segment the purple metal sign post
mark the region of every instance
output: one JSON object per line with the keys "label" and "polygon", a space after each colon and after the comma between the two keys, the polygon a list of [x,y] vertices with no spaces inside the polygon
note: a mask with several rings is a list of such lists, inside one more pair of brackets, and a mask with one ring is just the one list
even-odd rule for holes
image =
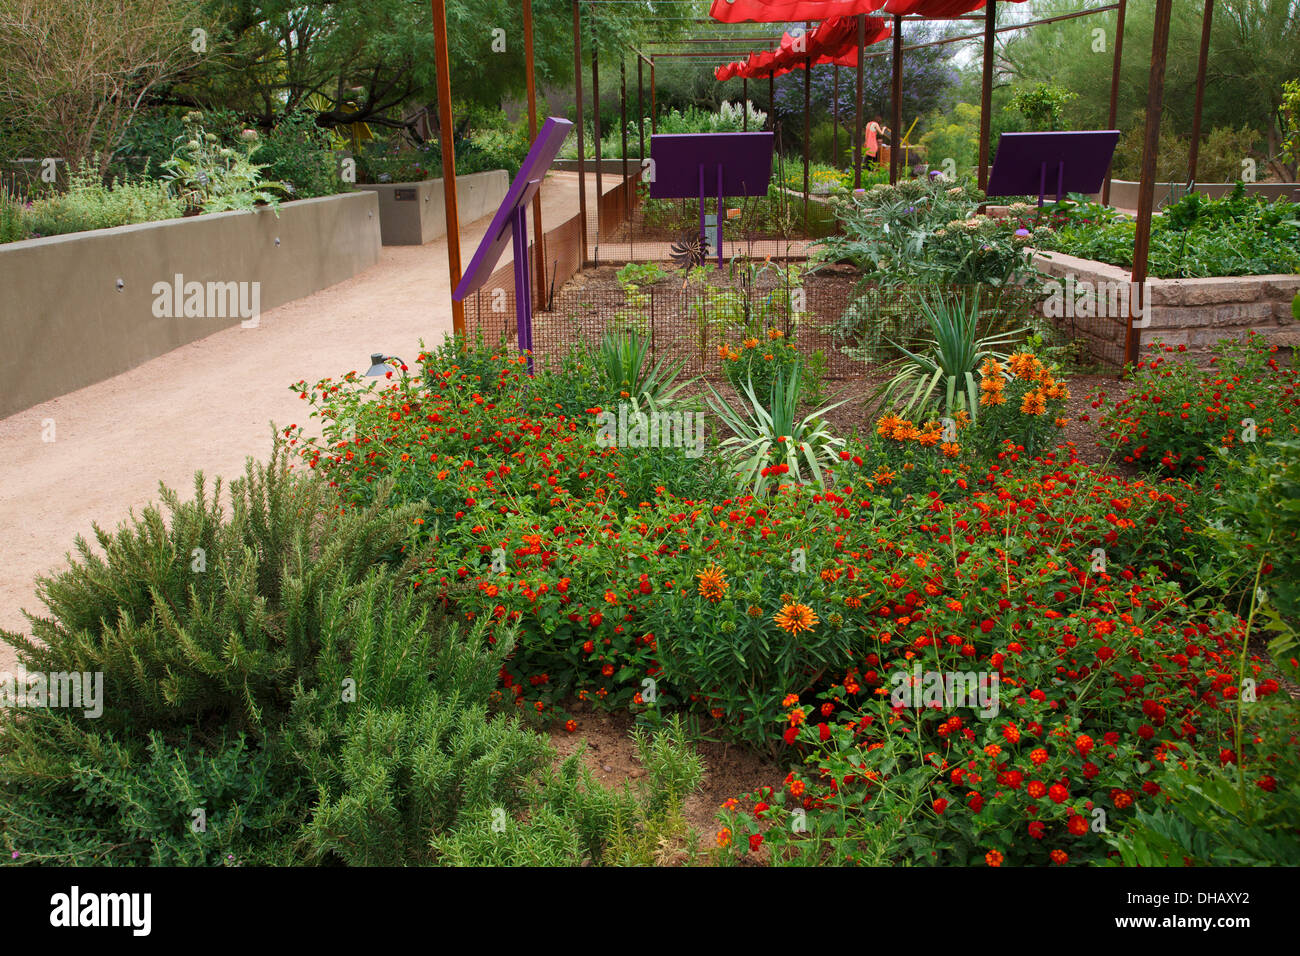
{"label": "purple metal sign post", "polygon": [[508,241],[512,241],[518,348],[526,355],[529,372],[533,372],[532,345],[532,292],[527,233],[527,209],[573,125],[566,119],[550,117],[546,121],[497,211],[468,268],[452,294],[453,300],[459,302],[483,286],[491,275]]}
{"label": "purple metal sign post", "polygon": [[1055,182],[1057,201],[1061,201],[1067,192],[1092,194],[1101,191],[1120,133],[1115,130],[1006,133],[1001,136],[986,192],[986,196],[1038,195],[1040,209],[1048,191],[1049,175]]}
{"label": "purple metal sign post", "polygon": [[651,156],[653,175],[650,184],[650,197],[662,199],[681,198],[698,198],[700,238],[706,240],[705,218],[706,174],[716,168],[717,222],[717,266],[723,268],[722,238],[724,196],[766,196],[770,179],[775,134],[769,131],[757,132],[697,134],[654,134],[651,138]]}

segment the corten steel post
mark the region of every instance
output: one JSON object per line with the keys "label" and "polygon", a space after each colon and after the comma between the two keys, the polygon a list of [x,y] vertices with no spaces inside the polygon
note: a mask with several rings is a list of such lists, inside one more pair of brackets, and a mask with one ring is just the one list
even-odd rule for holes
{"label": "corten steel post", "polygon": [[832,131],[832,143],[833,165],[838,169],[840,165],[838,148],[839,134],[839,119],[838,108],[840,64],[836,63],[833,68]]}
{"label": "corten steel post", "polygon": [[[532,0],[523,0],[523,23],[525,38],[527,98],[529,118],[530,141],[535,141],[537,136],[537,123],[534,45],[532,13]],[[537,286],[536,295],[538,303],[545,302],[545,256],[540,189],[533,197],[533,215],[534,247],[536,263],[534,271]]]}
{"label": "corten steel post", "polygon": [[1198,164],[1206,77],[1210,47],[1214,0],[1205,0],[1203,19],[1201,44],[1199,54],[1196,90],[1189,160],[1189,184],[1198,181]]}
{"label": "corten steel post", "polygon": [[630,215],[630,199],[627,188],[628,168],[627,101],[627,96],[625,60],[620,58],[620,119],[622,158],[622,187],[625,221]]}
{"label": "corten steel post", "polygon": [[981,113],[978,184],[981,191],[986,190],[988,183],[991,128],[991,101],[996,30],[996,0],[989,0],[986,7],[981,98]]}
{"label": "corten steel post", "polygon": [[[804,108],[804,161],[803,178],[804,190],[804,220],[805,232],[807,231],[810,196],[810,174],[809,170],[810,158],[811,125],[810,114],[810,98],[812,59],[808,55],[805,59]],[[806,43],[811,27],[810,22],[805,22],[803,38]]]}
{"label": "corten steel post", "polygon": [[[1147,275],[1155,189],[1155,178],[1172,6],[1172,0],[1157,0],[1154,22],[1153,40],[1140,190],[1139,195],[1131,281],[1141,292],[1142,306],[1149,306],[1145,286]],[[1135,309],[1130,296],[1130,307],[1125,340],[1125,363],[1136,363],[1140,353],[1141,332],[1135,325]]]}
{"label": "corten steel post", "polygon": [[[1127,0],[1119,0],[1115,38],[1115,44],[1109,110],[1109,129],[1115,129],[1118,118],[1118,95],[1121,72],[1124,29]],[[1102,194],[1102,205],[1109,205],[1112,178],[1111,166],[1108,168]]]}
{"label": "corten steel post", "polygon": [[598,256],[600,237],[600,211],[603,195],[602,168],[603,164],[602,145],[602,134],[600,118],[600,95],[598,65],[598,40],[594,5],[589,2],[592,42],[591,64],[593,87],[592,97],[593,109],[593,129],[596,164],[595,173],[597,189],[596,202],[596,251]]}
{"label": "corten steel post", "polygon": [[748,105],[747,82],[747,77],[742,77],[742,131],[748,132]]}
{"label": "corten steel post", "polygon": [[893,44],[892,67],[893,72],[892,89],[892,117],[890,171],[890,183],[896,185],[900,160],[899,137],[902,121],[902,16],[895,14],[893,20]]}
{"label": "corten steel post", "polygon": [[655,71],[655,55],[652,53],[650,57],[650,95],[651,131],[653,136],[657,131],[656,100]]}
{"label": "corten steel post", "polygon": [[[435,38],[436,79],[439,114],[439,139],[444,179],[444,202],[448,249],[448,262],[451,288],[455,289],[461,278],[460,239],[456,191],[455,160],[451,104],[449,59],[445,7],[445,0],[430,0]],[[466,335],[464,303],[452,300],[453,334],[460,337]]]}
{"label": "corten steel post", "polygon": [[864,47],[865,43],[866,19],[865,14],[858,14],[858,54],[856,100],[855,153],[854,163],[855,171],[855,189],[861,188],[862,157],[864,134],[863,116],[864,104],[864,68],[865,54]]}
{"label": "corten steel post", "polygon": [[774,73],[769,73],[769,118],[770,129],[775,132],[776,126],[776,114],[774,98],[775,94],[775,80]]}
{"label": "corten steel post", "polygon": [[638,156],[639,160],[643,161],[645,157],[644,114],[644,108],[643,95],[644,91],[643,78],[643,67],[644,57],[638,50],[637,58],[638,76],[638,94],[637,98],[638,118],[639,151]]}
{"label": "corten steel post", "polygon": [[572,0],[574,57],[574,74],[576,105],[576,120],[575,124],[577,135],[579,185],[580,237],[581,248],[580,262],[584,268],[587,263],[587,208],[585,188],[584,108],[583,103],[579,0]]}

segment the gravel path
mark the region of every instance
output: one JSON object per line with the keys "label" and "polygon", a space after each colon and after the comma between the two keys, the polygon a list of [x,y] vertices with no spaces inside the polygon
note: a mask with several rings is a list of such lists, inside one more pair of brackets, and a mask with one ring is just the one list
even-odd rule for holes
{"label": "gravel path", "polygon": [[[242,475],[245,457],[265,458],[271,450],[271,421],[280,426],[303,422],[307,407],[287,385],[366,369],[371,352],[383,351],[414,361],[420,339],[433,346],[452,328],[446,238],[418,247],[384,247],[378,265],[336,285],[263,314],[257,329],[229,328],[163,355],[127,372],[0,420],[0,629],[28,632],[21,609],[44,612],[35,595],[34,577],[61,567],[77,533],[91,538],[93,521],[110,530],[156,497],[160,480],[190,498],[194,473],[202,469],[209,478]],[[553,173],[542,190],[544,227],[554,227],[578,211],[577,174]],[[467,265],[491,218],[462,226],[462,263]],[[0,644],[0,673],[15,666],[11,647]],[[56,441],[42,442],[44,420],[55,420]],[[588,177],[588,199],[595,202],[594,180]]]}

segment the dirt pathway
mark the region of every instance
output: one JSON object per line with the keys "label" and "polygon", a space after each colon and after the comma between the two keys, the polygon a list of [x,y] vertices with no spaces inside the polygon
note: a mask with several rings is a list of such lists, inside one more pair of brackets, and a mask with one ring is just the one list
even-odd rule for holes
{"label": "dirt pathway", "polygon": [[[168,353],[127,372],[0,420],[0,630],[28,631],[21,609],[44,611],[35,596],[34,577],[61,567],[77,533],[91,538],[93,521],[110,530],[156,497],[160,480],[190,498],[194,473],[202,469],[209,478],[241,475],[247,455],[263,460],[271,451],[271,421],[281,426],[304,422],[307,409],[288,384],[366,369],[370,353],[382,351],[414,361],[420,339],[433,346],[452,328],[446,238],[418,247],[384,247],[378,265],[332,287],[264,313],[257,329],[232,327]],[[543,225],[550,229],[574,214],[578,207],[577,174],[554,173],[543,187]],[[491,217],[462,226],[462,262],[466,267]],[[0,672],[14,667],[12,649],[0,644]],[[43,421],[54,420],[56,440],[42,442]],[[595,202],[594,181],[588,177],[588,204]]]}

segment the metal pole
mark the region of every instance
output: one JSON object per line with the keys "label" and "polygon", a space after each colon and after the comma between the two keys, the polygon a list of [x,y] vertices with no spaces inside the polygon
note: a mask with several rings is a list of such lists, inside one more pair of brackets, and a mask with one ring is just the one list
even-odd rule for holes
{"label": "metal pole", "polygon": [[1189,161],[1189,184],[1196,183],[1198,176],[1198,165],[1204,97],[1214,6],[1214,0],[1205,0],[1202,29],[1201,44],[1199,54],[1196,91]]}
{"label": "metal pole", "polygon": [[[449,68],[449,59],[445,7],[445,0],[430,0],[435,38],[436,75],[440,130],[439,135],[444,181],[444,200],[450,284],[454,291],[461,279],[460,238],[457,201]],[[452,301],[453,334],[458,337],[465,337],[465,317],[464,302]]]}
{"label": "metal pole", "polygon": [[598,41],[595,10],[594,5],[588,2],[591,24],[592,45],[591,64],[593,87],[592,97],[593,111],[593,126],[596,163],[595,172],[597,189],[596,208],[597,254],[599,249],[600,235],[600,213],[603,197],[602,168],[603,164],[601,119],[600,114],[600,95],[598,65]]}
{"label": "metal pole", "polygon": [[579,0],[572,0],[574,59],[574,73],[576,108],[576,122],[578,157],[579,189],[580,235],[581,248],[580,261],[584,267],[587,263],[587,209],[585,185],[584,107],[583,102]]}
{"label": "metal pole", "polygon": [[651,127],[652,135],[657,132],[656,97],[655,70],[655,57],[653,53],[650,58],[650,97]]}
{"label": "metal pole", "polygon": [[747,76],[742,79],[742,131],[748,132],[748,105],[747,82]]}
{"label": "metal pole", "polygon": [[[1148,263],[1155,191],[1155,180],[1170,25],[1172,12],[1172,0],[1157,0],[1153,31],[1153,43],[1141,178],[1131,281],[1141,292],[1142,306],[1148,306],[1145,287],[1148,271]],[[1125,362],[1136,364],[1140,351],[1141,333],[1135,325],[1136,311],[1131,295],[1125,342]]]}
{"label": "metal pole", "polygon": [[630,217],[630,202],[627,188],[628,172],[628,163],[627,106],[627,90],[625,64],[625,60],[620,58],[620,119],[622,158],[622,184],[625,220]]}
{"label": "metal pole", "polygon": [[[1118,121],[1118,94],[1121,70],[1125,19],[1127,0],[1119,0],[1117,19],[1109,112],[1109,129],[1115,129]],[[1107,174],[1102,194],[1102,205],[1109,205],[1112,179],[1111,167],[1108,167]]]}
{"label": "metal pole", "polygon": [[776,113],[774,99],[775,91],[774,80],[774,73],[769,73],[769,122],[771,130],[775,131],[776,125]]}
{"label": "metal pole", "polygon": [[[810,174],[809,170],[811,137],[810,102],[811,76],[812,63],[811,56],[806,56],[805,64],[804,105],[805,109],[804,124],[804,167],[803,171],[804,215],[805,232],[807,231],[810,199]],[[804,31],[805,43],[811,28],[811,23],[806,21]]]}
{"label": "metal pole", "polygon": [[646,154],[645,149],[644,108],[643,96],[644,92],[643,77],[643,69],[644,57],[638,52],[637,58],[638,76],[638,95],[637,99],[638,117],[639,150],[638,159],[643,160]]}
{"label": "metal pole", "polygon": [[897,184],[900,159],[899,148],[899,133],[902,123],[902,16],[895,14],[893,20],[893,52],[892,115],[890,169],[890,184]]}
{"label": "metal pole", "polygon": [[858,14],[858,50],[856,104],[855,153],[854,164],[855,174],[854,181],[855,189],[861,188],[862,157],[864,134],[863,118],[864,102],[864,64],[866,20],[865,14]]}
{"label": "metal pole", "polygon": [[[537,137],[537,122],[534,43],[532,11],[532,0],[523,0],[523,21],[525,41],[527,99],[529,118],[530,141],[535,141]],[[544,236],[540,189],[533,197],[533,216],[534,248],[536,263],[534,271],[537,284],[537,302],[545,302],[545,261]]]}
{"label": "metal pole", "polygon": [[985,26],[981,99],[981,118],[979,152],[978,184],[981,191],[985,190],[988,184],[991,128],[991,98],[993,74],[996,26],[996,0],[988,0],[985,16]]}
{"label": "metal pole", "polygon": [[836,169],[840,168],[838,145],[839,137],[839,118],[838,107],[840,66],[837,62],[833,68],[832,139],[832,146],[833,164]]}

